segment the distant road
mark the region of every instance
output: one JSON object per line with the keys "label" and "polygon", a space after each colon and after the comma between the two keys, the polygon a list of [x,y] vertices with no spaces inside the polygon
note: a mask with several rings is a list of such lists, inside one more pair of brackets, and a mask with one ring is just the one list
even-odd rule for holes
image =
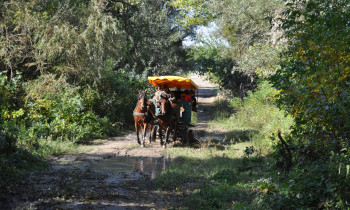
{"label": "distant road", "polygon": [[217,93],[216,92],[218,86],[214,84],[212,84],[207,80],[197,74],[192,74],[190,77],[197,85],[199,88],[198,93],[199,101],[197,102],[202,103],[211,103],[213,102],[215,98]]}

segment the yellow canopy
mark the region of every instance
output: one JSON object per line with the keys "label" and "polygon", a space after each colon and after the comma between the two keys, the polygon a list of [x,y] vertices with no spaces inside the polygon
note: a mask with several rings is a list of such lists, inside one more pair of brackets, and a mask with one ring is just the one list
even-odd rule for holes
{"label": "yellow canopy", "polygon": [[159,76],[157,77],[148,77],[148,81],[154,86],[159,87],[165,85],[166,85],[170,88],[173,88],[178,86],[179,85],[183,88],[187,89],[191,89],[198,90],[198,86],[189,78],[186,78],[178,76]]}

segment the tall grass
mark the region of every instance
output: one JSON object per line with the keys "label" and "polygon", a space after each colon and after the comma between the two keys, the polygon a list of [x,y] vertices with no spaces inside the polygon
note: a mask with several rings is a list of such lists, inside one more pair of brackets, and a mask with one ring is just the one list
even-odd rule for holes
{"label": "tall grass", "polygon": [[265,155],[271,152],[271,147],[273,143],[270,139],[271,136],[276,134],[279,129],[284,133],[288,133],[293,121],[292,117],[288,115],[283,111],[279,109],[275,106],[275,98],[278,93],[278,91],[272,87],[267,81],[262,81],[255,92],[249,92],[247,97],[243,101],[238,98],[229,99],[222,101],[216,101],[218,109],[214,115],[215,119],[211,121],[209,127],[212,129],[220,128],[225,130],[229,133],[235,131],[244,131],[245,136],[242,137],[236,136],[236,139],[231,139],[234,141],[241,141],[237,138],[245,138],[251,141],[256,151],[261,155]]}
{"label": "tall grass", "polygon": [[198,148],[185,147],[177,148],[176,147],[167,149],[167,154],[175,157],[173,163],[159,176],[152,180],[152,186],[161,189],[171,190],[177,193],[184,195],[182,200],[173,208],[184,209],[228,209],[243,206],[243,207],[256,205],[255,199],[256,193],[260,193],[259,190],[255,192],[251,189],[256,186],[255,182],[265,177],[268,169],[267,162],[262,158],[255,156],[249,156],[243,152],[245,147],[252,144],[245,142],[232,145],[212,142],[207,142]]}

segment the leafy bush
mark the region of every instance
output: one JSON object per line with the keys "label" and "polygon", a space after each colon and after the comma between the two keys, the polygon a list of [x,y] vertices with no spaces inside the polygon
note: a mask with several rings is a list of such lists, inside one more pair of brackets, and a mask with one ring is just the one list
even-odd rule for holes
{"label": "leafy bush", "polygon": [[308,147],[309,142],[314,142],[315,149],[319,150],[318,156],[329,155],[331,151],[339,151],[341,142],[349,142],[350,136],[349,130],[350,128],[350,105],[349,101],[350,97],[349,86],[350,79],[349,74],[350,72],[349,67],[350,61],[348,47],[350,42],[349,33],[350,28],[347,23],[350,15],[349,10],[345,9],[348,5],[348,1],[341,1],[339,2],[316,0],[304,2],[304,1],[295,0],[287,4],[290,6],[285,10],[286,16],[283,22],[283,26],[288,32],[288,37],[291,41],[289,47],[284,54],[285,59],[282,63],[282,67],[272,79],[274,85],[281,93],[278,102],[279,106],[283,108],[295,118],[296,123],[293,129],[293,139],[300,148]]}
{"label": "leafy bush", "polygon": [[[292,128],[292,132],[285,139],[292,151],[294,167],[290,168],[283,179],[277,179],[278,187],[271,198],[265,197],[270,208],[277,208],[288,205],[299,208],[316,208],[339,209],[349,208],[350,201],[349,192],[349,180],[350,160],[349,156],[350,142],[350,121],[349,114],[350,110],[349,101],[350,97],[349,86],[349,52],[348,47],[350,42],[348,21],[350,14],[348,8],[349,1],[309,0],[311,1],[294,0],[288,2],[281,25],[286,31],[289,44],[283,55],[284,59],[281,63],[281,67],[272,78],[273,85],[281,91],[277,102],[279,106],[284,109],[295,118],[295,123]],[[281,160],[281,156],[278,152],[284,149],[279,143],[273,156],[276,163]],[[280,206],[272,206],[276,197],[282,198]],[[278,195],[285,191],[289,192],[284,198]]]}
{"label": "leafy bush", "polygon": [[23,82],[20,74],[9,81],[5,75],[1,75],[0,82],[0,102],[1,112],[0,127],[1,131],[0,146],[1,151],[11,151],[18,147],[29,150],[34,154],[41,155],[48,155],[54,153],[68,151],[70,147],[74,147],[73,143],[116,134],[120,129],[120,127],[125,125],[133,119],[130,116],[135,100],[135,95],[129,93],[133,88],[133,83],[129,81],[128,77],[122,73],[117,79],[113,79],[112,65],[108,65],[105,70],[105,81],[104,86],[96,86],[96,88],[82,87],[76,87],[68,83],[67,78],[63,76],[59,77],[52,74],[43,75],[36,79]]}
{"label": "leafy bush", "polygon": [[42,168],[46,166],[45,162],[41,160],[27,151],[18,149],[14,152],[8,153],[0,153],[0,191],[5,190],[7,186],[12,185],[16,181],[20,180],[24,176],[26,171],[31,171],[36,170]]}
{"label": "leafy bush", "polygon": [[346,164],[337,162],[334,158],[331,162],[323,160],[316,161],[309,164],[307,168],[301,164],[299,164],[292,169],[288,174],[278,173],[275,175],[274,179],[269,182],[269,187],[264,187],[261,191],[262,193],[256,199],[261,199],[257,203],[262,208],[275,209],[279,209],[287,206],[291,208],[316,208],[339,209],[349,208],[349,196],[348,198],[350,188],[349,179],[349,161]]}
{"label": "leafy bush", "polygon": [[228,183],[222,182],[217,182],[214,180],[209,181],[209,182],[202,185],[201,189],[195,190],[193,192],[189,199],[185,202],[191,210],[192,209],[200,207],[210,209],[222,209],[230,207],[230,201],[232,201],[234,197],[238,197],[241,192],[237,188],[237,187]]}
{"label": "leafy bush", "polygon": [[8,81],[6,76],[0,73],[0,152],[10,153],[14,151],[16,147],[17,138],[16,136],[18,132],[18,125],[21,121],[22,117],[24,114],[23,98],[24,92],[20,84],[21,76],[18,76]]}
{"label": "leafy bush", "polygon": [[289,133],[289,127],[293,124],[293,120],[291,116],[285,114],[285,112],[276,107],[275,102],[278,91],[274,88],[266,81],[261,81],[256,91],[254,92],[249,92],[247,97],[243,101],[239,98],[228,99],[229,105],[235,112],[228,117],[221,117],[225,115],[221,113],[223,109],[221,109],[214,115],[217,116],[215,121],[211,123],[211,126],[218,126],[214,124],[218,124],[228,130],[243,130],[250,131],[247,138],[250,138],[253,143],[253,145],[259,154],[264,155],[273,151],[271,147],[273,143],[269,137],[278,130],[280,130],[284,133]]}
{"label": "leafy bush", "polygon": [[44,75],[33,81],[29,81],[23,85],[26,92],[25,101],[26,118],[27,124],[22,129],[19,135],[21,143],[27,148],[31,149],[35,149],[39,147],[38,142],[39,139],[45,139],[49,138],[53,140],[58,139],[74,142],[82,141],[95,137],[103,137],[105,126],[109,127],[105,119],[98,117],[92,112],[86,110],[81,96],[79,92],[79,88],[76,88],[67,83],[65,78],[63,77],[56,79],[54,75],[50,74],[48,75]]}

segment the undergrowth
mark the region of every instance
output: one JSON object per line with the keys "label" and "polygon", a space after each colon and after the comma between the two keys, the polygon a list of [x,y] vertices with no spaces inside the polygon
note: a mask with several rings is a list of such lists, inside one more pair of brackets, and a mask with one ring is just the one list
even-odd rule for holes
{"label": "undergrowth", "polygon": [[[349,155],[346,143],[340,144],[341,152],[321,153],[323,147],[319,146],[313,141],[308,141],[306,146],[300,146],[291,137],[290,128],[293,124],[293,119],[275,106],[275,97],[277,93],[267,82],[263,81],[255,92],[251,93],[244,100],[234,99],[216,102],[217,110],[214,114],[215,120],[209,124],[212,129],[221,129],[220,131],[227,134],[223,140],[213,139],[203,143],[199,148],[173,148],[166,151],[171,155],[177,157],[174,162],[169,168],[153,181],[157,188],[172,190],[183,195],[183,200],[175,208],[194,209],[283,209],[287,208],[294,209],[347,209],[349,205],[349,177],[350,172]],[[293,164],[288,168],[283,167],[284,158],[280,139],[274,134],[281,130],[284,137],[291,150]]]}
{"label": "undergrowth", "polygon": [[225,137],[221,139],[213,138],[196,148],[172,148],[167,150],[167,154],[177,157],[172,165],[152,182],[158,188],[178,191],[185,195],[183,201],[177,208],[200,209],[234,209],[265,208],[270,206],[265,195],[276,189],[276,183],[272,181],[274,176],[273,162],[267,155],[271,153],[272,147],[276,143],[271,136],[279,130],[286,134],[290,132],[289,129],[293,122],[293,119],[275,106],[275,98],[277,91],[266,81],[262,81],[255,92],[251,92],[242,102],[240,98],[215,101],[216,112],[212,115],[216,118],[210,122],[210,129],[221,131]]}
{"label": "undergrowth", "polygon": [[251,207],[258,205],[254,199],[261,193],[263,193],[263,188],[259,188],[261,180],[268,179],[264,177],[271,175],[269,163],[264,158],[245,152],[245,148],[250,144],[246,142],[235,144],[225,144],[218,142],[207,143],[198,148],[169,148],[167,151],[168,154],[176,157],[172,164],[160,176],[153,180],[152,185],[159,189],[171,190],[184,195],[183,201],[174,208],[197,209],[221,209]]}
{"label": "undergrowth", "polygon": [[261,155],[266,155],[271,152],[273,143],[270,138],[272,134],[276,134],[279,129],[285,134],[290,133],[290,128],[293,123],[293,118],[275,106],[275,98],[278,93],[278,91],[272,87],[267,81],[262,81],[255,92],[249,92],[247,97],[243,101],[239,98],[236,98],[224,100],[218,100],[215,102],[217,107],[218,107],[214,115],[215,119],[210,122],[210,128],[219,128],[223,129],[228,133],[232,133],[237,134],[230,136],[231,140],[236,142],[247,141],[251,141],[256,151]]}
{"label": "undergrowth", "polygon": [[5,190],[11,192],[12,188],[16,188],[16,184],[25,177],[25,175],[32,171],[38,170],[43,168],[47,166],[46,162],[36,156],[32,155],[32,154],[25,150],[19,149],[15,151],[10,153],[0,153],[0,191]]}
{"label": "undergrowth", "polygon": [[[0,159],[1,168],[0,173],[1,185],[11,185],[23,171],[34,169],[29,164],[33,158],[38,160],[54,154],[61,154],[77,152],[77,143],[89,143],[92,139],[105,137],[115,135],[125,129],[132,119],[129,115],[132,111],[135,96],[129,92],[134,87],[128,79],[124,77],[118,77],[118,81],[113,79],[113,86],[109,87],[111,89],[102,88],[73,86],[67,77],[50,74],[44,74],[32,80],[24,81],[20,73],[9,81],[4,72],[0,72]],[[28,164],[22,165],[21,161]],[[128,91],[127,95],[122,91]]]}

